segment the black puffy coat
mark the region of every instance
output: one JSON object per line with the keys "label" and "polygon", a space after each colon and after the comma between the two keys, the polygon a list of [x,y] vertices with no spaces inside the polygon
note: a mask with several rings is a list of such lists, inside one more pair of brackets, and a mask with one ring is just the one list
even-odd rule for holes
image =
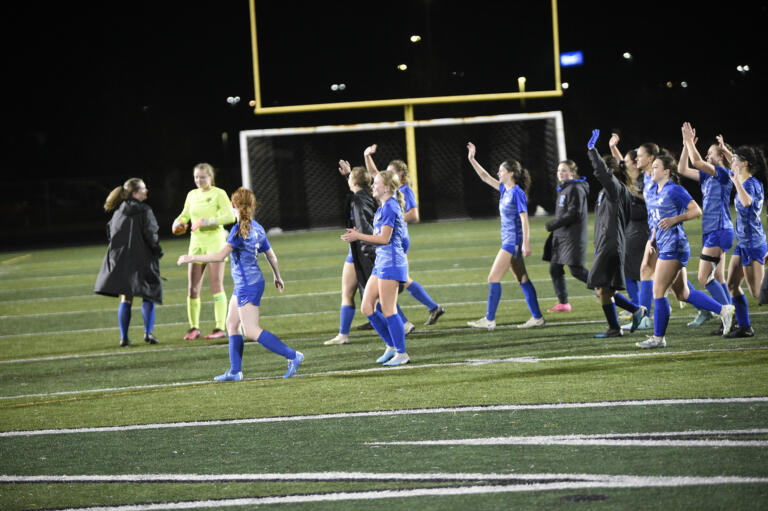
{"label": "black puffy coat", "polygon": [[625,289],[624,261],[625,257],[625,228],[630,215],[631,194],[627,187],[614,176],[608,168],[597,150],[593,148],[588,151],[588,155],[593,168],[594,175],[603,186],[599,194],[597,204],[595,208],[594,237],[595,256],[588,275],[587,284],[588,288],[593,289],[599,287],[621,290]]}
{"label": "black puffy coat", "polygon": [[[377,205],[375,199],[365,190],[361,190],[348,196],[348,218],[347,227],[354,228],[360,233],[373,234],[373,223]],[[364,293],[365,286],[370,276],[375,263],[376,254],[374,245],[360,241],[355,241],[350,243],[358,284],[358,288],[362,297]]]}
{"label": "black puffy coat", "polygon": [[117,208],[107,226],[109,244],[94,287],[94,293],[109,296],[129,295],[139,297],[151,302],[162,304],[162,288],[159,267],[159,260],[163,254],[159,242],[157,221],[150,206],[130,197]]}
{"label": "black puffy coat", "polygon": [[559,193],[556,205],[555,218],[546,224],[546,229],[552,233],[552,243],[551,262],[564,265],[571,265],[584,266],[588,239],[588,218],[587,197],[589,190],[589,185],[584,177],[562,183],[558,188]]}

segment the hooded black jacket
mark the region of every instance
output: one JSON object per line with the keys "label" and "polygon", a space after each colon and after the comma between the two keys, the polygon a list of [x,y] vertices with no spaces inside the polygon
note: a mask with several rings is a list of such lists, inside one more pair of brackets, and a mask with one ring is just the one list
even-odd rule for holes
{"label": "hooded black jacket", "polygon": [[559,193],[556,205],[555,218],[546,224],[546,229],[552,233],[552,245],[551,262],[558,264],[584,266],[588,239],[588,216],[587,199],[589,188],[586,177],[563,182],[558,188]]}
{"label": "hooded black jacket", "polygon": [[122,203],[114,213],[107,226],[109,244],[94,287],[94,293],[109,296],[129,295],[137,296],[154,303],[162,304],[162,288],[159,267],[159,260],[163,254],[159,242],[157,221],[150,206],[130,197]]}

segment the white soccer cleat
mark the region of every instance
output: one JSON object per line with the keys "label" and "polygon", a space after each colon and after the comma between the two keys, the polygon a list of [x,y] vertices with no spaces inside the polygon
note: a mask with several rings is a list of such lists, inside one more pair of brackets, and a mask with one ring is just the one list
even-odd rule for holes
{"label": "white soccer cleat", "polygon": [[489,330],[494,330],[496,325],[495,320],[488,320],[485,316],[480,319],[475,321],[470,321],[466,323],[471,327],[476,328],[483,328]]}
{"label": "white soccer cleat", "polygon": [[541,327],[545,325],[545,321],[543,317],[537,318],[531,317],[529,320],[522,324],[518,324],[517,327],[518,328],[524,329],[537,327]]}
{"label": "white soccer cleat", "polygon": [[661,337],[653,335],[648,337],[645,341],[635,343],[637,347],[647,349],[657,348],[661,348],[666,347],[665,337]]}
{"label": "white soccer cleat", "polygon": [[721,309],[720,316],[722,322],[724,335],[730,332],[733,322],[735,311],[735,306],[730,304],[726,305],[723,305]]}
{"label": "white soccer cleat", "polygon": [[397,353],[393,358],[382,364],[385,366],[396,366],[408,364],[410,361],[409,356],[405,353]]}
{"label": "white soccer cleat", "polygon": [[324,345],[340,345],[349,344],[349,339],[348,335],[344,334],[338,334],[338,335],[331,339],[324,342]]}
{"label": "white soccer cleat", "polygon": [[416,327],[412,322],[408,321],[409,322],[404,323],[404,332],[406,336],[413,332],[416,328]]}

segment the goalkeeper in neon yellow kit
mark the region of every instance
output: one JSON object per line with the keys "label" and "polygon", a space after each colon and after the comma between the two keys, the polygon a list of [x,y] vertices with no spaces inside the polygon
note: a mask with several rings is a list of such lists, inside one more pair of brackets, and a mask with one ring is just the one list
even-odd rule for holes
{"label": "goalkeeper in neon yellow kit", "polygon": [[[191,237],[188,255],[210,254],[218,252],[226,244],[227,232],[222,226],[236,222],[230,201],[225,191],[214,186],[214,169],[209,163],[200,163],[194,167],[194,178],[197,188],[188,193],[182,213],[175,220],[172,229],[175,233],[183,233],[184,229],[176,229],[181,225],[191,224]],[[183,340],[192,340],[200,338],[200,318],[201,304],[200,293],[205,269],[208,268],[210,288],[213,295],[215,320],[216,325],[211,334],[205,335],[206,339],[216,339],[228,337],[225,331],[228,303],[223,285],[225,261],[211,263],[189,263],[188,268],[188,288],[187,309],[190,328]]]}

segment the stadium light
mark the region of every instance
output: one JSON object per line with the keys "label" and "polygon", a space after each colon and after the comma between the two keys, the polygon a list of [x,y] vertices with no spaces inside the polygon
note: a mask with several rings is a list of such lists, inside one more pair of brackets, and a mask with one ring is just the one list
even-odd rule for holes
{"label": "stadium light", "polygon": [[406,71],[408,68],[409,67],[405,64],[399,64],[397,67],[398,70],[402,71]]}
{"label": "stadium light", "polygon": [[569,88],[569,84],[568,82],[564,82],[561,84],[561,88],[564,90],[568,89]]}
{"label": "stadium light", "polygon": [[417,34],[415,34],[410,36],[410,40],[412,43],[416,43],[421,41],[421,36]]}
{"label": "stadium light", "polygon": [[625,60],[632,60],[633,56],[630,52],[624,52],[622,56]]}

